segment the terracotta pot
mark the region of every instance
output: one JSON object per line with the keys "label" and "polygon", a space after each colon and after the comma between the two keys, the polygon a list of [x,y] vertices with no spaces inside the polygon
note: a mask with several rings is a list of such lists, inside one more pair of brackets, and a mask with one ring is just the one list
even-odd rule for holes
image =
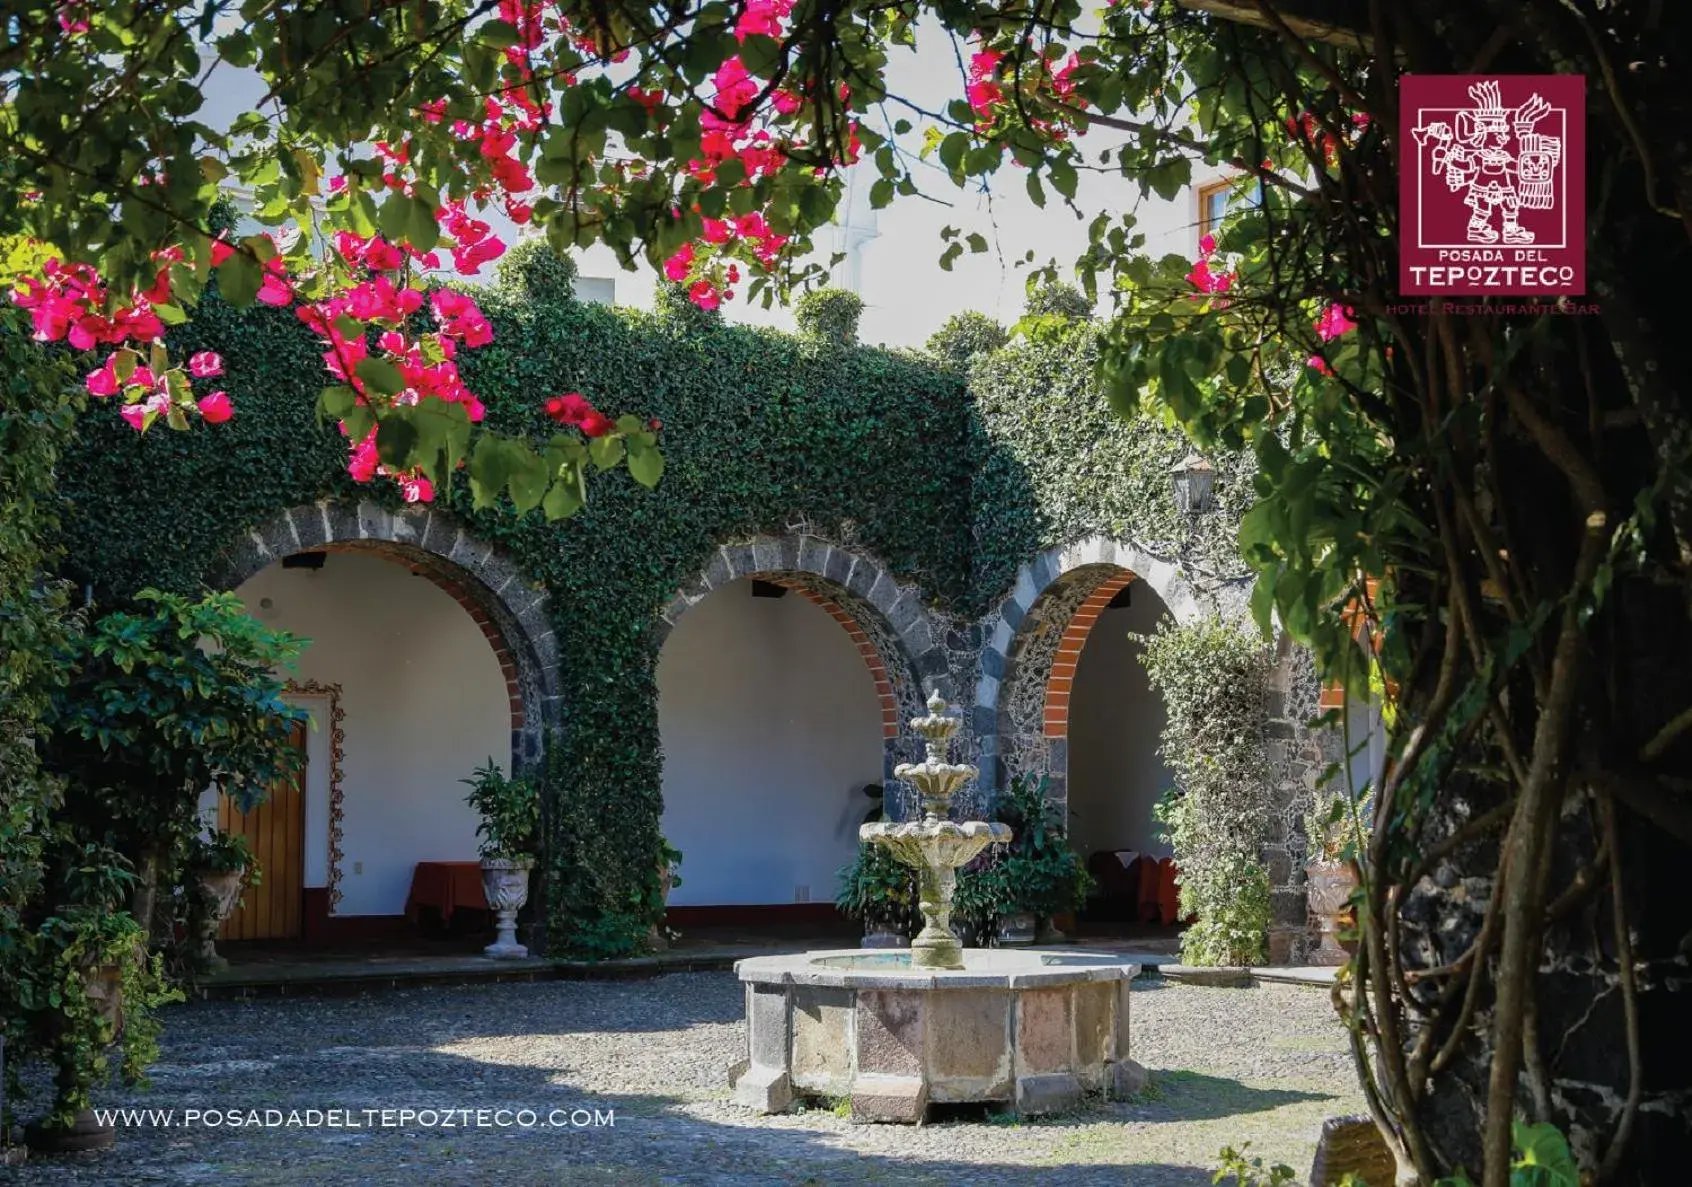
{"label": "terracotta pot", "polygon": [[534,863],[532,858],[500,859],[483,858],[481,864],[484,895],[489,906],[496,914],[498,933],[496,940],[484,949],[484,955],[497,959],[519,959],[529,956],[527,948],[515,940],[516,914],[527,901],[530,872]]}
{"label": "terracotta pot", "polygon": [[1341,928],[1348,925],[1349,901],[1359,882],[1355,867],[1350,862],[1315,862],[1306,867],[1308,907],[1320,934],[1319,946],[1308,956],[1308,964],[1334,966],[1345,964],[1350,959],[1350,952],[1339,941],[1338,934]]}

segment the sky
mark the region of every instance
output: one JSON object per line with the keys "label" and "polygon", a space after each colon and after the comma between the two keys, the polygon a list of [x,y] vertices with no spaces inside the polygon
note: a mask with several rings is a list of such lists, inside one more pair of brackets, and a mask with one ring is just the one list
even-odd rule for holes
{"label": "sky", "polygon": [[[860,325],[860,341],[898,347],[919,347],[952,313],[980,310],[1008,326],[1022,314],[1029,266],[1020,263],[1031,250],[1037,265],[1055,259],[1064,278],[1073,278],[1069,267],[1086,244],[1087,221],[1100,210],[1135,211],[1154,256],[1172,252],[1192,257],[1197,245],[1197,199],[1190,190],[1171,202],[1141,196],[1137,185],[1116,175],[1082,173],[1075,202],[1083,215],[1077,218],[1050,189],[1043,210],[1026,195],[1024,170],[1006,164],[987,188],[958,189],[938,165],[916,164],[913,175],[924,197],[901,197],[879,212],[868,209],[867,188],[875,176],[873,166],[858,166],[857,198],[846,219],[871,233],[859,252],[854,278],[838,268],[834,282],[857,288],[866,304]],[[964,93],[958,58],[944,31],[931,21],[919,26],[916,47],[891,50],[888,91],[932,111]],[[581,276],[613,278],[616,304],[650,308],[657,279],[652,270],[623,271],[611,251],[597,246],[576,254]],[[208,80],[206,122],[225,126],[263,94],[256,75],[223,67]],[[750,305],[741,291],[723,309],[730,320],[791,330],[791,309]],[[939,266],[944,227],[982,234],[990,246],[985,254],[964,253],[947,272]],[[1101,128],[1080,142],[1093,154],[1114,144],[1117,134]],[[917,128],[901,142],[912,148],[921,141],[922,118],[889,103],[889,116],[910,118]],[[510,243],[521,233],[495,211],[484,215]],[[820,264],[841,244],[837,233],[818,233]],[[1195,167],[1195,181],[1215,176]]]}

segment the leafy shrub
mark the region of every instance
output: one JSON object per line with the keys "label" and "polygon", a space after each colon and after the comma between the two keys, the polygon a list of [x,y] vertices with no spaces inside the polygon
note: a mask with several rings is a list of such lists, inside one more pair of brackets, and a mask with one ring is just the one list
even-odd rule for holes
{"label": "leafy shrub", "polygon": [[1182,959],[1193,965],[1243,965],[1266,960],[1270,902],[1268,877],[1260,859],[1263,822],[1272,806],[1263,733],[1269,654],[1261,639],[1245,629],[1212,618],[1181,625],[1166,623],[1152,636],[1142,636],[1144,664],[1153,687],[1163,696],[1168,716],[1158,753],[1175,775],[1176,785],[1156,810],[1180,870],[1180,915],[1198,918],[1182,935]]}
{"label": "leafy shrub", "polygon": [[1075,287],[1063,282],[1051,281],[1034,289],[1028,296],[1025,313],[1029,317],[1058,317],[1082,320],[1092,319],[1093,313],[1092,303]]}
{"label": "leafy shrub", "polygon": [[540,834],[540,791],[532,780],[520,776],[506,777],[490,755],[486,763],[476,769],[471,777],[459,781],[472,788],[465,800],[480,816],[476,834],[481,838],[479,849],[482,858],[492,860],[534,858],[538,853]]}
{"label": "leafy shrub", "polygon": [[1000,916],[1029,911],[1042,918],[1079,908],[1093,889],[1094,881],[1077,853],[1069,847],[1061,813],[1048,796],[1048,779],[1019,775],[995,799],[991,816],[1012,829],[1012,840],[998,851],[989,851],[959,874],[958,915],[977,925],[983,935],[991,935],[991,922]]}
{"label": "leafy shrub", "polygon": [[147,588],[136,595],[134,608],[101,614],[61,655],[71,679],[54,698],[51,739],[46,751],[50,767],[67,779],[64,823],[79,837],[110,846],[134,859],[138,873],[131,911],[142,926],[154,931],[159,888],[180,874],[186,839],[199,831],[196,808],[202,789],[215,785],[245,811],[263,801],[273,785],[299,771],[305,755],[294,743],[294,730],[309,719],[305,711],[285,701],[279,669],[292,666],[302,641],[250,618],[234,593],[211,594],[197,601]]}
{"label": "leafy shrub", "polygon": [[839,345],[849,345],[856,341],[859,322],[864,305],[862,298],[855,292],[836,288],[825,288],[804,293],[795,306],[795,318],[801,334]]}
{"label": "leafy shrub", "polygon": [[244,837],[215,829],[208,837],[194,836],[190,846],[191,856],[189,865],[192,870],[210,873],[227,873],[243,870],[248,870],[252,885],[258,885],[261,875],[255,856]]}
{"label": "leafy shrub", "polygon": [[927,341],[926,349],[950,368],[964,370],[977,355],[989,353],[1004,347],[1008,340],[1007,331],[996,321],[981,312],[965,311],[950,316]]}
{"label": "leafy shrub", "polygon": [[836,905],[842,913],[872,928],[879,928],[909,936],[915,935],[922,925],[916,907],[918,899],[918,874],[916,870],[899,862],[886,846],[860,842],[854,861],[840,871]]}
{"label": "leafy shrub", "polygon": [[542,302],[571,301],[575,299],[574,283],[578,273],[577,265],[569,256],[561,255],[545,239],[532,238],[522,240],[510,248],[497,264],[497,275],[500,282],[509,291],[529,301]]}

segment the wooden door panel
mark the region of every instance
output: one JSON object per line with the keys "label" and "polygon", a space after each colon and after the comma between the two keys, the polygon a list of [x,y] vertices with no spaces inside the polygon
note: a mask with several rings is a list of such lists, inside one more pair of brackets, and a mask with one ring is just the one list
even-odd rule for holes
{"label": "wooden door panel", "polygon": [[[247,812],[240,812],[228,796],[219,797],[219,827],[226,832],[244,837],[259,863],[262,885],[247,888],[243,902],[220,928],[220,939],[237,940],[296,938],[301,934],[303,898],[303,843],[305,770],[303,765],[293,780],[273,787],[267,800]],[[305,751],[304,727],[296,727],[293,743]]]}

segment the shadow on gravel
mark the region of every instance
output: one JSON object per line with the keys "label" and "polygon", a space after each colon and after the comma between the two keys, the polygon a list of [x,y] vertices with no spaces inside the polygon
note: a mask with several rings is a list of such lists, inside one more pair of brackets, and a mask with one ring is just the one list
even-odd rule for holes
{"label": "shadow on gravel", "polygon": [[1190,1071],[1154,1069],[1152,1073],[1153,1092],[1135,1102],[1134,1120],[1178,1122],[1212,1119],[1271,1110],[1296,1103],[1338,1099],[1330,1094],[1293,1089],[1253,1087],[1233,1079]]}

